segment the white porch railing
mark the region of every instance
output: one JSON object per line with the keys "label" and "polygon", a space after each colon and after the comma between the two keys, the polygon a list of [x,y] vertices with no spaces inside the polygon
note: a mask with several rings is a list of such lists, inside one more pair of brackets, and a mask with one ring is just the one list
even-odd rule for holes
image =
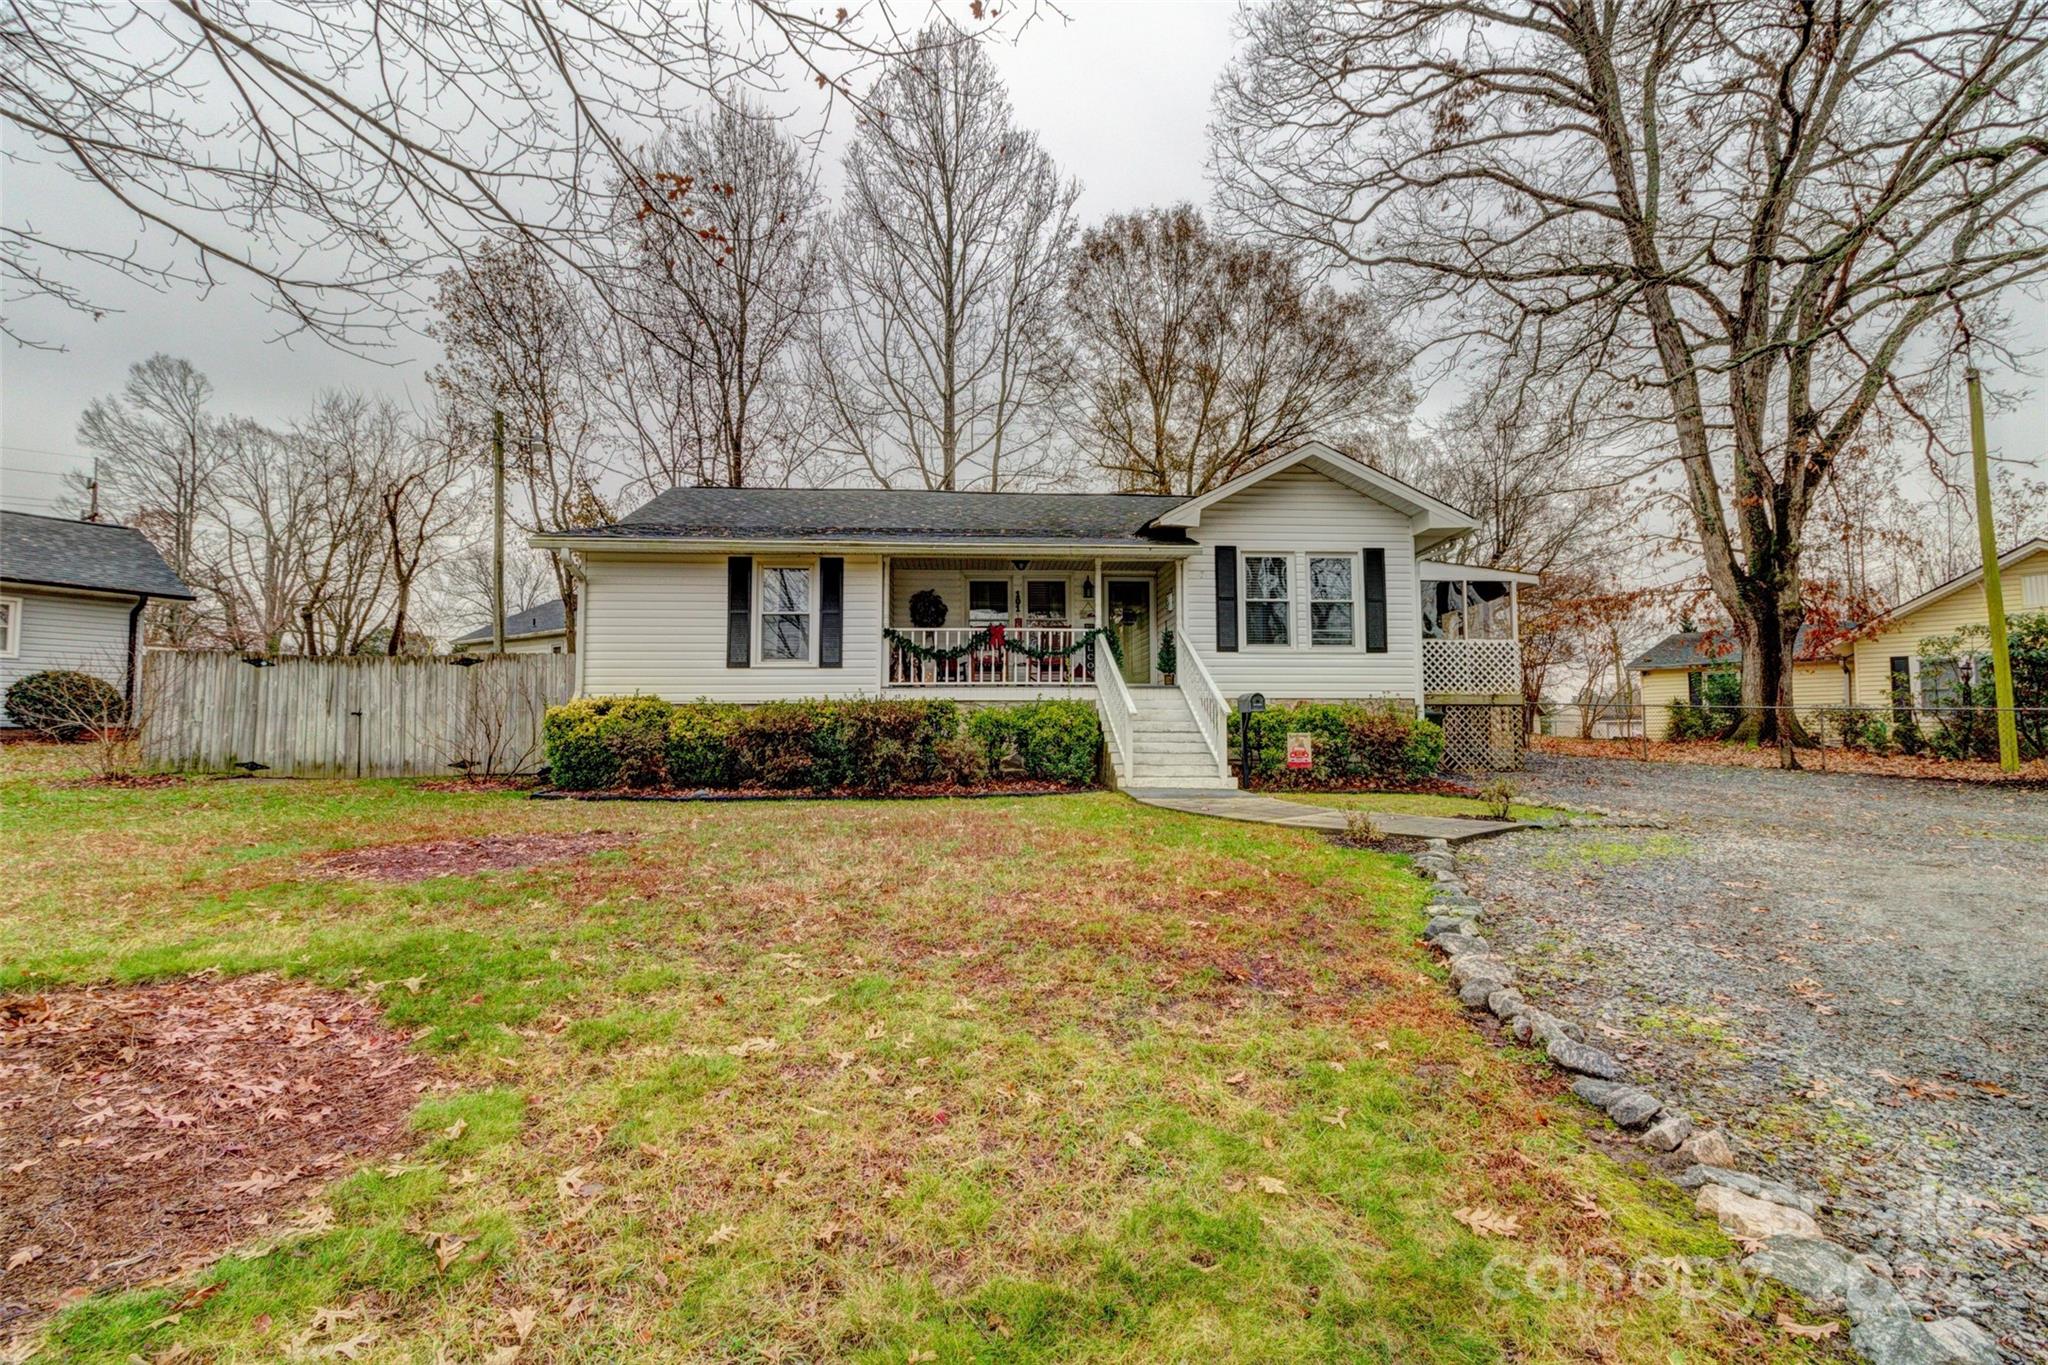
{"label": "white porch railing", "polygon": [[[924,659],[893,640],[885,639],[883,645],[888,661],[888,681],[890,686],[1080,686],[1091,681],[1087,652],[1057,653],[1039,659],[990,642],[950,659]],[[1004,627],[1005,638],[1032,652],[1071,650],[1082,634],[1076,627]],[[988,627],[900,628],[895,634],[927,650],[953,650],[969,644]],[[1098,652],[1107,654],[1106,646],[1098,646]]]}
{"label": "white porch railing", "polygon": [[1522,684],[1518,641],[1511,639],[1423,639],[1423,678],[1425,694],[1519,694]]}
{"label": "white porch railing", "polygon": [[1202,658],[1190,640],[1177,635],[1175,641],[1178,660],[1183,661],[1193,686],[1184,683],[1181,688],[1218,766],[1218,776],[1229,777],[1228,757],[1230,703],[1223,695]]}
{"label": "white porch railing", "polygon": [[1097,710],[1109,743],[1119,786],[1128,781],[1134,770],[1135,738],[1135,704],[1118,667],[1111,661],[1110,666],[1100,669],[1096,682]]}

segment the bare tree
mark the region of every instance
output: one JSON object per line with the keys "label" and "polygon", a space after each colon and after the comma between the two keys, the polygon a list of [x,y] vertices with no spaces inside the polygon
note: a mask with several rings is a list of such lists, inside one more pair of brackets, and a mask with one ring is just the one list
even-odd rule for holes
{"label": "bare tree", "polygon": [[[78,442],[98,457],[102,498],[151,539],[181,579],[193,572],[201,521],[208,508],[220,460],[207,407],[213,392],[211,382],[184,359],[158,353],[132,366],[120,394],[91,401],[79,419]],[[181,604],[168,604],[161,619],[164,635],[173,644],[187,643],[195,631],[195,614]]]}
{"label": "bare tree", "polygon": [[[455,634],[465,633],[480,624],[488,628],[493,605],[491,551],[488,539],[461,547],[440,562],[433,576],[440,600],[453,620]],[[505,604],[508,614],[528,610],[552,599],[557,589],[552,556],[508,545],[505,578]]]}
{"label": "bare tree", "polygon": [[810,11],[771,0],[626,0],[602,6],[466,5],[447,0],[313,0],[289,7],[252,0],[174,0],[138,7],[121,0],[13,0],[0,15],[0,116],[12,133],[10,159],[55,166],[102,196],[137,232],[132,246],[101,235],[101,222],[12,220],[0,230],[0,269],[12,294],[95,313],[105,272],[164,288],[245,277],[295,324],[349,341],[369,342],[416,305],[408,287],[420,272],[486,238],[520,239],[609,287],[611,240],[602,215],[586,212],[586,186],[638,175],[630,148],[697,105],[802,81],[859,104],[871,72],[894,59],[1029,25],[1033,6],[944,6],[942,26],[906,33],[889,3]]}
{"label": "bare tree", "polygon": [[374,474],[384,546],[389,555],[393,598],[387,654],[396,655],[407,646],[415,588],[423,573],[448,551],[454,533],[475,507],[469,496],[477,488],[475,461],[460,424],[445,410],[437,428],[425,428],[416,424],[385,450]]}
{"label": "bare tree", "polygon": [[929,51],[891,63],[846,155],[844,201],[832,232],[835,297],[829,323],[819,329],[817,375],[832,412],[831,448],[886,486],[1002,489],[1040,479],[1057,451],[1049,408],[1060,379],[1058,288],[1072,240],[1078,183],[1063,179],[1035,134],[1014,125],[1009,98],[991,60],[977,45],[945,44],[935,28],[921,45]]}
{"label": "bare tree", "polygon": [[[468,447],[485,457],[492,410],[504,411],[508,443],[508,469],[523,499],[522,527],[530,532],[596,524],[609,518],[594,481],[600,428],[589,365],[591,329],[585,303],[573,281],[557,277],[543,254],[530,246],[492,244],[442,276],[436,298],[437,317],[427,330],[444,346],[445,360],[430,376],[465,432]],[[577,584],[567,558],[555,553],[552,560],[571,650],[576,636]]]}
{"label": "bare tree", "polygon": [[[605,386],[638,436],[639,464],[649,483],[742,485],[788,483],[809,451],[812,402],[796,361],[800,334],[812,322],[824,290],[823,203],[809,157],[766,111],[743,102],[719,106],[665,133],[641,158],[649,175],[620,194],[620,230],[632,240],[631,258],[643,278],[613,331],[624,341],[620,384]],[[671,214],[656,210],[656,199],[679,205]],[[648,387],[663,391],[649,405]]]}
{"label": "bare tree", "polygon": [[406,414],[388,399],[373,400],[357,393],[330,391],[319,394],[309,415],[293,424],[288,436],[292,457],[310,470],[309,509],[318,531],[301,545],[299,620],[302,653],[316,657],[360,653],[375,633],[389,627],[391,560],[383,537],[380,469],[396,466],[409,439]]}
{"label": "bare tree", "polygon": [[1366,298],[1313,286],[1291,259],[1270,248],[1230,240],[1213,233],[1192,205],[1115,216],[1085,233],[1067,284],[1065,309],[1074,337],[1082,398],[1074,425],[1083,446],[1123,489],[1192,495],[1215,487],[1312,436],[1343,428],[1368,428],[1405,409],[1410,401],[1395,348]]}
{"label": "bare tree", "polygon": [[248,419],[233,418],[220,425],[222,463],[212,507],[208,577],[223,609],[222,639],[231,649],[272,654],[282,651],[288,633],[301,626],[300,608],[305,596],[304,574],[312,544],[324,531],[317,513],[322,471],[314,461],[298,459],[295,449],[278,433]]}
{"label": "bare tree", "polygon": [[1361,452],[1361,457],[1470,513],[1478,524],[1456,547],[1459,560],[1539,574],[1542,581],[1517,593],[1523,684],[1530,725],[1554,671],[1582,662],[1594,624],[1604,631],[1640,612],[1649,598],[1617,586],[1631,568],[1639,572],[1658,545],[1633,525],[1636,508],[1625,500],[1566,394],[1507,385],[1477,391],[1446,415],[1427,439],[1390,452]]}
{"label": "bare tree", "polygon": [[1589,399],[1656,457],[1675,459],[1704,571],[1740,642],[1748,734],[1783,738],[1783,762],[1797,761],[1768,704],[1789,711],[1808,516],[1847,448],[1872,429],[1936,428],[1932,378],[1951,362],[1947,320],[1973,317],[1980,346],[1995,341],[1997,295],[2048,270],[2041,197],[2048,158],[2048,8],[2033,0],[1956,5],[1925,0],[1849,0],[1845,3],[1496,4],[1410,0],[1341,11],[1313,0],[1279,0],[1246,17],[1246,49],[1219,89],[1214,162],[1224,200],[1242,220],[1347,260],[1431,311],[1434,334],[1522,352],[1531,372],[1588,376]]}

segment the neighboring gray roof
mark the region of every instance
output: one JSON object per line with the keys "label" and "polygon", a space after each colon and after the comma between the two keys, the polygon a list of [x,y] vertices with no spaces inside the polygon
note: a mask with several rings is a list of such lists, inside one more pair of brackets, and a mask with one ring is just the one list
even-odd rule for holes
{"label": "neighboring gray roof", "polygon": [[[565,628],[564,604],[560,598],[522,611],[508,614],[504,621],[504,636],[509,639],[528,635],[563,632]],[[457,638],[453,643],[458,645],[491,642],[492,628],[486,624]]]}
{"label": "neighboring gray roof", "polygon": [[195,594],[179,580],[145,536],[130,528],[0,509],[0,578],[24,584],[138,594],[190,601]]}
{"label": "neighboring gray roof", "polygon": [[[1636,670],[1648,669],[1739,666],[1742,658],[1741,644],[1725,631],[1680,631],[1665,637],[1627,666]],[[1802,626],[1795,648],[1797,662],[1815,662],[1807,657],[1804,647],[1808,640],[1809,628]]]}
{"label": "neighboring gray roof", "polygon": [[1178,496],[1082,493],[1002,493],[869,489],[770,489],[699,487],[670,489],[614,524],[562,533],[579,537],[703,539],[720,541],[854,539],[990,541],[1053,540],[1187,543],[1185,531],[1146,529],[1154,517],[1187,500]]}

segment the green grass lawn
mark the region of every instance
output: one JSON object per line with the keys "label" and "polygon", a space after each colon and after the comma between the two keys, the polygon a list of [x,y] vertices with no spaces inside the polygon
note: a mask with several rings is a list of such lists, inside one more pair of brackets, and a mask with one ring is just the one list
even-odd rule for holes
{"label": "green grass lawn", "polygon": [[[1418,943],[1424,892],[1398,859],[1338,848],[1315,834],[1158,812],[1108,794],[988,801],[586,804],[424,790],[404,782],[203,781],[136,791],[63,785],[61,758],[10,748],[0,789],[0,994],[197,973],[278,971],[372,996],[453,1074],[458,1092],[422,1101],[417,1151],[332,1184],[308,1232],[231,1256],[175,1285],[87,1297],[47,1325],[45,1359],[271,1361],[335,1309],[361,1361],[506,1361],[515,1319],[534,1314],[521,1360],[1204,1361],[1778,1360],[1826,1350],[1773,1326],[1775,1300],[1663,1295],[1626,1286],[1630,1270],[1738,1254],[1677,1192],[1594,1151],[1579,1125],[1592,1119],[1531,1056],[1488,1043],[1440,987],[1441,969]],[[426,837],[595,829],[635,835],[630,847],[552,866],[395,885],[324,877],[309,861],[331,851]],[[1463,1208],[1502,1214],[1520,1226],[1482,1237],[1453,1216]],[[466,1240],[445,1270],[433,1248],[448,1233]]]}
{"label": "green grass lawn", "polygon": [[[1474,798],[1428,793],[1372,792],[1276,792],[1269,794],[1301,803],[1340,809],[1358,809],[1389,813],[1423,816],[1491,816],[1485,803]],[[1572,813],[1561,809],[1516,802],[1510,806],[1511,819],[1534,820],[1563,817]]]}

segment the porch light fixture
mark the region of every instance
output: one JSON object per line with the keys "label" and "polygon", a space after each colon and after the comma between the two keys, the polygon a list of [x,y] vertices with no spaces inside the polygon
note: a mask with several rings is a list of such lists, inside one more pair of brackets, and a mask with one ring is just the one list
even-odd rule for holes
{"label": "porch light fixture", "polygon": [[1093,601],[1095,594],[1094,577],[1091,575],[1083,580],[1083,594],[1084,600]]}

